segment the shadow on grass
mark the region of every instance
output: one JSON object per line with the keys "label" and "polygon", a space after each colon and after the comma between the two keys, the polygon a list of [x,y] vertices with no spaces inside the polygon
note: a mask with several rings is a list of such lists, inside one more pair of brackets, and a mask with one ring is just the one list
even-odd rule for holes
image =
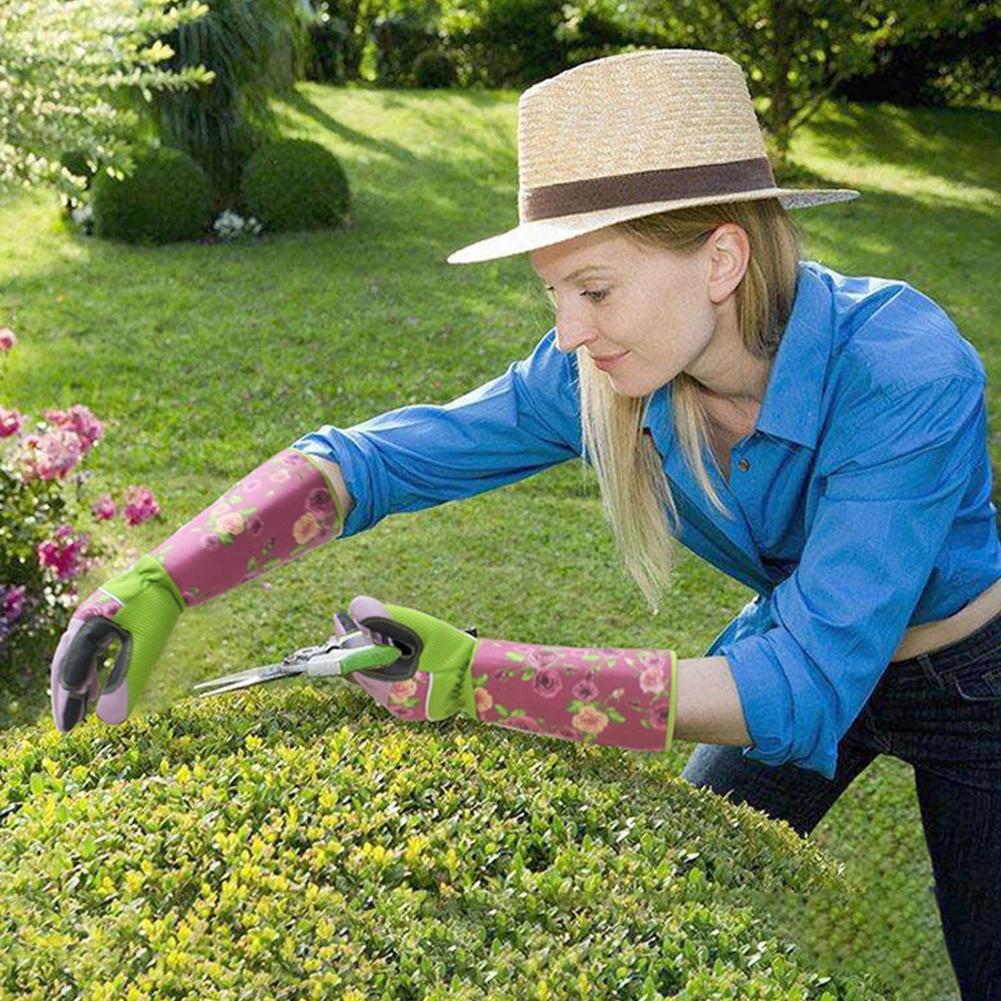
{"label": "shadow on grass", "polygon": [[826,106],[825,113],[810,122],[810,131],[821,139],[823,150],[833,158],[849,157],[853,160],[861,157],[976,186],[1001,187],[1001,158],[988,155],[998,150],[998,138],[1001,134],[1001,110],[968,107],[937,109],[905,108],[884,104],[846,103]]}

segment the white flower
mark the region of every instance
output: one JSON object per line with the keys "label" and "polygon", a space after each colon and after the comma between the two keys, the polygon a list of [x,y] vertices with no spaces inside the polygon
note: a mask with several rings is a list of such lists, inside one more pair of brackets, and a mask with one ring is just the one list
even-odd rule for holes
{"label": "white flower", "polygon": [[219,214],[213,225],[214,231],[221,237],[229,239],[240,237],[245,231],[257,235],[261,228],[259,223],[253,218],[245,220],[238,214],[228,209]]}

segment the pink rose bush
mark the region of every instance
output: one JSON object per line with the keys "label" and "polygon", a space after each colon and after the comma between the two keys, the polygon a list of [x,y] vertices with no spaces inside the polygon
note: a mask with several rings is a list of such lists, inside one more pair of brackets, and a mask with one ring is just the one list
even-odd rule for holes
{"label": "pink rose bush", "polygon": [[[79,599],[77,579],[96,567],[105,550],[85,528],[78,527],[81,518],[90,520],[94,526],[114,518],[120,509],[127,526],[137,526],[159,514],[160,506],[148,487],[129,485],[119,508],[108,493],[87,506],[82,497],[86,475],[75,470],[104,437],[104,425],[87,406],[76,404],[65,410],[47,410],[41,420],[32,421],[15,408],[0,407],[0,550],[0,678],[17,668],[27,674],[46,665]],[[0,364],[17,344],[17,336],[9,327],[0,329]]]}

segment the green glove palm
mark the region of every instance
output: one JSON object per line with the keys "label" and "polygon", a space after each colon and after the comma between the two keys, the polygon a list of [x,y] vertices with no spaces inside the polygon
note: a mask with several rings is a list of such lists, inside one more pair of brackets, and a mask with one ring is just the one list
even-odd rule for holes
{"label": "green glove palm", "polygon": [[122,723],[132,711],[157,661],[184,606],[180,592],[159,561],[151,556],[143,556],[131,569],[110,580],[90,596],[75,613],[59,644],[51,665],[51,687],[54,721],[60,731],[68,731],[84,718],[89,704],[100,692],[97,669],[113,642],[121,643],[114,665],[98,701],[96,713],[105,723]]}
{"label": "green glove palm", "polygon": [[[374,643],[392,643],[405,651],[398,663],[416,663],[416,671],[411,679],[401,682],[382,681],[376,672],[354,672],[347,677],[361,686],[381,705],[402,719],[430,721],[446,718],[460,711],[477,719],[470,666],[478,643],[473,636],[423,612],[394,605],[385,605],[371,597],[359,596],[352,601],[349,608],[350,617]],[[335,617],[335,631],[342,635],[345,629]]]}

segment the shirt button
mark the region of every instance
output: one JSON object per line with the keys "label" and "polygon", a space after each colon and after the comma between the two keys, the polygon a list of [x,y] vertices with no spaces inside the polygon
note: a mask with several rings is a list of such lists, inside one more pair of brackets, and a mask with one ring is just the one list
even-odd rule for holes
{"label": "shirt button", "polygon": [[738,465],[739,469],[746,472],[750,467],[750,462],[745,458],[739,459]]}

